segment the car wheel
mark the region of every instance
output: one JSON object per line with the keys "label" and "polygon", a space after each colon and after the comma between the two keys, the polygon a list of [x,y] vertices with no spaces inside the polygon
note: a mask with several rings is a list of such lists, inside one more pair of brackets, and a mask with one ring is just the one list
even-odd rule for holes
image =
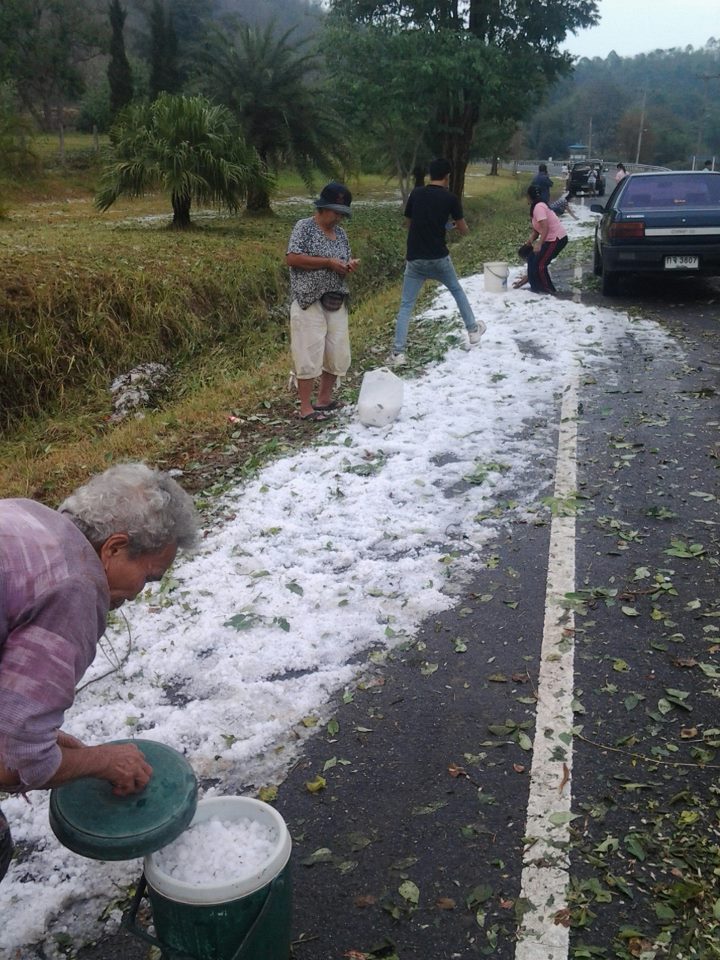
{"label": "car wheel", "polygon": [[593,251],[593,272],[595,276],[602,276],[602,261],[599,252],[596,239],[594,244]]}
{"label": "car wheel", "polygon": [[601,273],[602,281],[601,286],[602,294],[609,297],[617,295],[618,289],[618,273],[609,271],[603,267]]}
{"label": "car wheel", "polygon": [[597,193],[598,196],[603,197],[605,194],[605,185],[604,181],[600,183],[599,182]]}

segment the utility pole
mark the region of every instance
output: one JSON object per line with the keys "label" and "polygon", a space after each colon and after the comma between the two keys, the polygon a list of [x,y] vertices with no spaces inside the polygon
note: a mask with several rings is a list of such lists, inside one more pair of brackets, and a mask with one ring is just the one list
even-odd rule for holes
{"label": "utility pole", "polygon": [[592,136],[593,120],[592,115],[589,120],[588,143],[588,154],[591,158],[592,154]]}
{"label": "utility pole", "polygon": [[702,145],[702,140],[704,131],[704,127],[707,111],[708,85],[708,81],[714,79],[720,79],[720,73],[713,75],[702,75],[697,78],[703,80],[704,86],[704,91],[698,131],[698,136],[696,150],[696,157],[699,157]]}
{"label": "utility pole", "polygon": [[641,114],[638,135],[637,149],[635,163],[639,164],[642,142],[643,133],[645,118],[646,101],[647,95],[647,91],[646,88],[643,92],[643,98],[641,110]]}

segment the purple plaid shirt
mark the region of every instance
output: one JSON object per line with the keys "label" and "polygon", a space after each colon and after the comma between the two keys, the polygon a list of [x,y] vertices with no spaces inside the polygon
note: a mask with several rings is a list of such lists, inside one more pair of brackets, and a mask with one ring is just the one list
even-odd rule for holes
{"label": "purple plaid shirt", "polygon": [[106,577],[101,562],[89,542],[67,517],[32,500],[0,499],[0,761],[8,769],[18,772],[24,788],[40,788],[54,775],[62,759],[56,739],[66,711],[73,702],[76,684],[93,661],[98,640],[104,631],[110,600]]}

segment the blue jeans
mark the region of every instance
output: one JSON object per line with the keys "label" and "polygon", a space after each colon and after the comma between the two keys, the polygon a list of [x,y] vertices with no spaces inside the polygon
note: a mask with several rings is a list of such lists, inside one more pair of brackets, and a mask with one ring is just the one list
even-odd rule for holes
{"label": "blue jeans", "polygon": [[478,327],[473,311],[460,284],[449,255],[439,259],[418,259],[407,262],[404,277],[400,306],[396,319],[395,339],[393,348],[395,352],[404,352],[410,319],[416,300],[425,281],[434,280],[444,285],[454,298],[468,332],[475,332]]}

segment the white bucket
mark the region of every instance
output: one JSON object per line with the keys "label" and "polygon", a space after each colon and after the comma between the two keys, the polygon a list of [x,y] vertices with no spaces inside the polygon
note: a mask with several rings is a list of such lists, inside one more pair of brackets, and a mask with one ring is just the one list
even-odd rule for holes
{"label": "white bucket", "polygon": [[490,262],[484,264],[484,282],[485,290],[489,292],[502,293],[507,290],[508,270],[508,264],[505,262]]}
{"label": "white bucket", "polygon": [[364,373],[358,400],[358,415],[361,422],[367,426],[385,426],[397,418],[403,403],[403,381],[387,368],[381,368]]}

